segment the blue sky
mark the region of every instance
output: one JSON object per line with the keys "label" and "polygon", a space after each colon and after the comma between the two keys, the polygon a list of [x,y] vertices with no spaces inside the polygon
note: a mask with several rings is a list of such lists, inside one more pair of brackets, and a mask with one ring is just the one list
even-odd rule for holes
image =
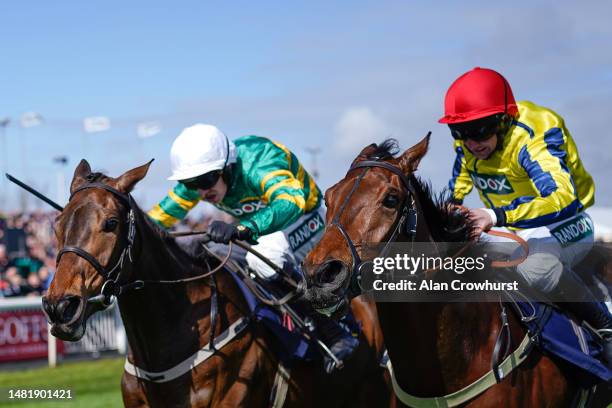
{"label": "blue sky", "polygon": [[[85,156],[94,167],[115,176],[152,158],[157,158],[150,173],[137,189],[135,195],[145,208],[159,199],[172,184],[164,180],[169,172],[168,149],[181,128],[200,121],[218,125],[232,138],[255,133],[286,143],[309,166],[306,147],[317,146],[324,148],[319,157],[320,183],[324,189],[342,177],[354,155],[365,145],[393,135],[407,149],[429,130],[433,131],[431,150],[421,165],[421,175],[441,189],[448,179],[453,157],[448,129],[436,122],[442,113],[443,95],[454,78],[475,66],[494,67],[508,78],[518,99],[528,99],[560,112],[576,140],[586,166],[597,181],[597,205],[612,205],[612,184],[609,180],[612,145],[607,119],[612,108],[612,28],[608,22],[612,6],[605,2],[530,2],[411,2],[405,1],[339,2],[226,2],[188,1],[177,3],[152,1],[58,2],[20,1],[1,4],[0,116],[14,119],[6,133],[6,149],[0,153],[0,168],[28,181],[56,199],[59,167],[51,162],[54,156],[65,154],[70,158],[64,174],[67,183],[77,162]],[[83,134],[82,118],[99,115],[110,116],[112,129],[105,133]],[[138,122],[159,120],[163,132],[149,139],[138,140],[135,129]],[[15,120],[25,111],[38,111],[45,119],[45,125],[21,130]],[[16,188],[1,183],[5,206],[16,208],[22,196]],[[39,204],[29,198],[30,209]]]}

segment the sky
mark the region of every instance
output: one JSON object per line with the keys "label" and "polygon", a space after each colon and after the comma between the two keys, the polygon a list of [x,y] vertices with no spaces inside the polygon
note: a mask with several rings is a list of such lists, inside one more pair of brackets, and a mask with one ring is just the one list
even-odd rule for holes
{"label": "sky", "polygon": [[[611,172],[612,142],[607,121],[612,111],[612,2],[528,1],[500,2],[328,1],[289,2],[283,1],[233,2],[182,1],[35,2],[26,0],[1,3],[0,118],[12,119],[0,138],[0,169],[30,183],[62,204],[67,200],[67,186],[80,159],[85,157],[94,169],[116,176],[155,157],[149,175],[137,186],[134,195],[144,209],[153,205],[171,188],[169,154],[171,143],[183,128],[198,122],[216,124],[232,139],[254,133],[286,144],[310,170],[313,164],[308,149],[318,147],[319,184],[323,190],[342,178],[355,155],[366,145],[394,136],[405,150],[433,131],[429,152],[422,162],[418,173],[440,190],[447,184],[454,158],[449,130],[436,122],[443,112],[443,97],[450,83],[461,74],[477,66],[498,69],[510,82],[517,100],[530,100],[561,113],[578,145],[585,166],[596,180],[596,206],[612,206]],[[3,180],[0,184],[0,209],[47,208]],[[83,117],[108,116],[111,130],[87,135],[83,130]],[[138,122],[159,121],[163,131],[147,140],[135,136]],[[21,128],[18,117],[32,110],[45,118],[39,127]],[[56,156],[68,156],[65,167],[52,161]],[[480,205],[473,193],[467,204]]]}

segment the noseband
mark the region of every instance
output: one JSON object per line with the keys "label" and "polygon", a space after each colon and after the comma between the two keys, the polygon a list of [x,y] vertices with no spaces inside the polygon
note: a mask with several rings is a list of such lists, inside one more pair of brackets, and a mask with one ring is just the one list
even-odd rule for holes
{"label": "noseband", "polygon": [[382,256],[387,252],[389,246],[401,232],[403,230],[412,243],[416,238],[417,218],[417,213],[415,201],[416,192],[409,178],[397,167],[389,163],[375,160],[365,160],[354,164],[349,170],[349,172],[362,167],[363,170],[353,185],[351,190],[342,203],[339,210],[331,222],[331,226],[337,228],[340,232],[347,244],[351,253],[352,260],[351,277],[346,293],[349,299],[357,296],[362,292],[361,283],[361,270],[363,266],[373,262],[371,260],[363,261],[359,255],[356,246],[343,226],[340,222],[340,218],[346,207],[350,199],[361,183],[366,174],[371,168],[376,167],[385,169],[397,175],[400,179],[403,187],[408,194],[401,206],[401,213],[393,231],[379,255]]}
{"label": "noseband", "polygon": [[127,244],[123,249],[117,261],[113,267],[103,266],[93,255],[81,248],[76,246],[65,246],[58,252],[56,260],[56,267],[58,266],[63,254],[68,253],[73,253],[87,261],[104,279],[100,294],[89,299],[88,303],[101,303],[104,307],[108,307],[113,301],[113,297],[118,296],[127,290],[140,288],[144,285],[142,281],[137,281],[121,286],[118,282],[121,276],[126,258],[133,264],[132,250],[134,245],[136,232],[135,219],[135,204],[131,195],[123,193],[116,189],[105,184],[97,182],[92,182],[83,185],[74,190],[71,195],[69,201],[79,192],[88,189],[102,189],[111,193],[121,201],[128,206],[129,210],[127,218]]}

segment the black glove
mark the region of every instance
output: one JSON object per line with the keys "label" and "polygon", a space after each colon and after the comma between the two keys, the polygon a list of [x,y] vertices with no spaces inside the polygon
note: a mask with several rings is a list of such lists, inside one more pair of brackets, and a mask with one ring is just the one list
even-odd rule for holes
{"label": "black glove", "polygon": [[233,239],[243,240],[252,243],[257,243],[253,239],[253,231],[250,229],[242,225],[237,225],[226,223],[222,221],[213,221],[208,228],[208,233],[212,241],[217,243],[228,244]]}

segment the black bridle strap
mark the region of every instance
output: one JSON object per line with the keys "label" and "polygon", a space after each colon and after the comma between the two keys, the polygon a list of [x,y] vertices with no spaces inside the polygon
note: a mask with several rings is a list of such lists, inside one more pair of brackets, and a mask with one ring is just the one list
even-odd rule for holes
{"label": "black bridle strap", "polygon": [[91,264],[97,272],[105,278],[108,278],[109,273],[107,273],[106,269],[101,265],[95,257],[86,251],[78,247],[72,246],[64,246],[58,253],[56,259],[56,263],[58,266],[63,254],[71,252],[82,258],[83,258]]}
{"label": "black bridle strap", "polygon": [[[106,184],[99,182],[88,182],[76,188],[71,194],[69,202],[78,192],[89,189],[101,189],[109,192],[124,203],[128,207],[127,228],[127,244],[121,252],[117,261],[113,267],[108,270],[110,263],[105,267],[92,255],[83,249],[75,246],[64,246],[58,253],[56,260],[57,266],[65,253],[72,253],[86,260],[105,280],[101,294],[89,300],[92,301],[101,302],[106,306],[110,305],[112,296],[117,296],[122,293],[130,290],[142,288],[143,284],[142,280],[126,284],[121,286],[118,282],[121,274],[126,256],[132,263],[132,248],[134,244],[136,232],[135,217],[135,210],[136,206],[131,195],[122,192]],[[117,276],[114,276],[117,270]]]}
{"label": "black bridle strap", "polygon": [[351,278],[348,284],[348,292],[352,292],[356,296],[359,292],[360,270],[363,265],[367,263],[362,261],[357,251],[356,246],[341,223],[340,218],[351,198],[361,183],[369,169],[373,167],[383,168],[393,173],[399,177],[404,188],[408,193],[409,197],[404,201],[411,200],[408,206],[405,201],[402,207],[402,212],[398,219],[394,229],[381,252],[380,257],[385,255],[389,246],[395,239],[400,232],[404,224],[408,220],[410,228],[409,234],[414,241],[417,221],[414,198],[417,194],[409,179],[398,167],[386,162],[371,160],[365,160],[356,163],[350,168],[348,172],[362,167],[363,171],[355,181],[350,191],[344,199],[330,226],[337,228],[346,242],[351,253],[352,261],[352,269]]}
{"label": "black bridle strap", "polygon": [[122,200],[126,204],[131,208],[132,208],[131,196],[120,191],[106,184],[99,182],[92,182],[90,183],[84,184],[76,188],[71,194],[69,201],[71,201],[74,196],[79,192],[87,189],[96,188],[102,189],[107,191],[111,193]]}
{"label": "black bridle strap", "polygon": [[376,167],[383,168],[397,175],[400,179],[405,189],[412,194],[415,198],[417,196],[416,192],[409,179],[402,171],[401,169],[387,162],[376,161],[372,160],[367,160],[358,162],[351,167],[349,171],[359,168],[369,168]]}
{"label": "black bridle strap", "polygon": [[[360,184],[365,175],[369,169],[370,166],[361,166],[366,167],[363,172],[362,172],[354,183],[351,190],[345,198],[332,222],[332,225],[339,224],[339,218],[342,214],[344,212],[345,208],[349,201],[352,196]],[[350,167],[349,172],[354,168],[355,167]]]}

